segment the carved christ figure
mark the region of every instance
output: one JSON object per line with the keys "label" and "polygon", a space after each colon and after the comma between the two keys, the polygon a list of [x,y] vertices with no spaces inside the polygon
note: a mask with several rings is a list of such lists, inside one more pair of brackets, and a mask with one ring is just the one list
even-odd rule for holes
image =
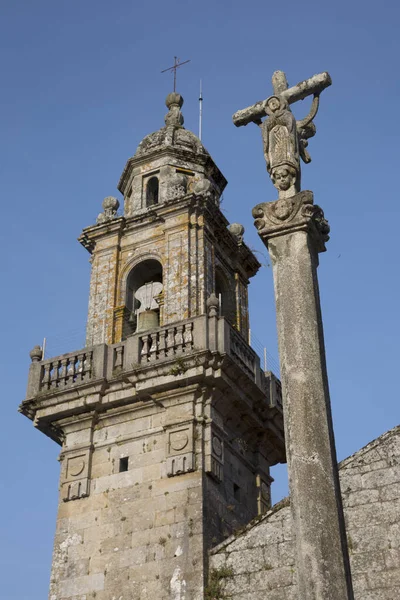
{"label": "carved christ figure", "polygon": [[[284,72],[278,71],[273,74],[274,95],[261,102],[235,113],[233,120],[237,127],[252,122],[260,126],[263,140],[263,149],[268,172],[274,185],[279,190],[279,198],[289,198],[300,191],[300,181],[301,177],[300,158],[306,163],[310,163],[311,159],[307,151],[308,139],[316,134],[316,129],[313,120],[317,113],[319,105],[319,96],[322,90],[332,83],[328,73],[319,74],[289,89]],[[313,94],[313,100],[309,113],[304,119],[297,121],[291,111],[289,105],[293,102],[304,98]],[[263,116],[267,117],[262,121]]]}
{"label": "carved christ figure", "polygon": [[310,111],[306,118],[297,122],[289,107],[287,101],[277,96],[272,96],[266,100],[265,110],[267,117],[263,122],[259,123],[262,133],[265,158],[268,172],[274,185],[281,192],[278,197],[289,197],[300,191],[300,156],[305,163],[309,163],[311,159],[306,149],[308,144],[307,139],[315,135],[317,129],[312,121],[318,111],[319,95],[315,95]]}
{"label": "carved christ figure", "polygon": [[270,174],[274,168],[284,164],[289,164],[296,168],[298,164],[298,143],[296,127],[296,121],[286,102],[281,100],[276,96],[272,96],[266,102],[266,111],[268,118],[261,124],[264,146],[264,153],[267,164],[267,169]]}

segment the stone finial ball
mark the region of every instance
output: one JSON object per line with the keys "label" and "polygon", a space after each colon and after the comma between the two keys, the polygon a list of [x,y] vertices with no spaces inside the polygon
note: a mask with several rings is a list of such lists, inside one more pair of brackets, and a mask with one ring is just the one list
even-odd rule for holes
{"label": "stone finial ball", "polygon": [[194,186],[194,192],[197,194],[203,194],[208,192],[211,190],[212,186],[211,182],[207,179],[199,179]]}
{"label": "stone finial ball", "polygon": [[104,210],[113,210],[117,211],[120,205],[120,204],[117,198],[111,196],[107,196],[103,201],[102,206]]}
{"label": "stone finial ball", "polygon": [[42,358],[43,354],[42,349],[39,345],[35,345],[33,349],[30,352],[30,357],[32,362],[38,362],[43,359]]}
{"label": "stone finial ball", "polygon": [[172,105],[178,105],[180,109],[181,108],[184,102],[183,98],[180,94],[176,92],[173,92],[169,94],[168,95],[165,102],[166,106],[170,109]]}
{"label": "stone finial ball", "polygon": [[232,235],[233,234],[236,237],[242,237],[244,233],[245,229],[244,229],[243,225],[242,225],[238,223],[233,223],[228,226],[228,229]]}
{"label": "stone finial ball", "polygon": [[206,302],[207,308],[219,307],[219,301],[217,297],[214,292],[208,297],[208,298]]}

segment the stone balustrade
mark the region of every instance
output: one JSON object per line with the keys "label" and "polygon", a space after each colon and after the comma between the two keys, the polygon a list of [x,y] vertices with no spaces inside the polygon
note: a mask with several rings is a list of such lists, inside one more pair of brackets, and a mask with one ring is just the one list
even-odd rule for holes
{"label": "stone balustrade", "polygon": [[39,394],[49,394],[103,379],[112,380],[122,372],[129,372],[146,366],[151,363],[175,360],[179,357],[206,351],[217,352],[221,355],[226,355],[254,382],[266,393],[264,375],[260,367],[260,360],[258,356],[241,335],[222,317],[202,315],[198,317],[171,325],[164,326],[151,331],[134,334],[123,341],[109,346],[101,344],[56,357],[40,361],[37,355],[31,365],[28,386],[27,398],[32,398]]}
{"label": "stone balustrade", "polygon": [[88,380],[92,377],[92,373],[93,349],[85,349],[85,350],[64,355],[48,360],[43,361],[40,373],[39,391],[46,391],[52,389],[64,388],[71,385],[84,382]]}
{"label": "stone balustrade", "polygon": [[230,330],[230,344],[229,353],[235,361],[251,378],[255,377],[257,362],[257,356],[255,352],[246,342],[241,335],[232,328]]}
{"label": "stone balustrade", "polygon": [[139,336],[140,352],[140,363],[169,358],[192,351],[194,346],[193,325],[193,320],[180,324],[161,328],[155,331],[149,332]]}

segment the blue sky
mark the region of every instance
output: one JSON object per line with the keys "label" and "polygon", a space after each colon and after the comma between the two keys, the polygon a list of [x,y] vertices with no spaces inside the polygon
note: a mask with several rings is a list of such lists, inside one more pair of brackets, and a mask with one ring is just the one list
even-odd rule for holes
{"label": "blue sky", "polygon": [[[0,553],[2,596],[8,600],[43,600],[47,595],[56,512],[59,448],[16,411],[25,393],[30,349],[47,337],[51,355],[80,348],[84,337],[89,281],[89,256],[76,240],[82,228],[94,223],[105,195],[117,195],[116,186],[122,169],[144,135],[163,126],[165,96],[172,90],[172,76],[159,72],[172,64],[174,55],[192,61],[178,73],[178,90],[184,97],[185,125],[197,133],[199,79],[203,78],[204,104],[203,141],[229,182],[222,207],[227,218],[245,225],[245,239],[265,264],[250,286],[252,328],[271,353],[277,357],[272,275],[267,254],[252,225],[251,209],[255,204],[276,198],[267,176],[257,127],[235,128],[230,118],[236,110],[270,95],[272,71],[283,69],[291,85],[320,71],[329,70],[334,85],[323,93],[315,138],[308,144],[313,162],[303,168],[303,188],[313,190],[333,229],[327,252],[321,256],[319,274],[338,457],[342,459],[399,422],[397,387],[400,289],[398,271],[399,157],[399,8],[394,1],[279,2],[193,1],[148,2],[91,0],[2,0],[0,7],[0,116],[1,124],[0,173],[2,226],[1,247],[3,284],[0,305],[2,339],[0,363],[3,387],[1,448],[3,460],[1,504],[3,518]],[[278,468],[275,501],[285,493],[284,471]],[[309,105],[305,100],[294,112],[303,117]]]}

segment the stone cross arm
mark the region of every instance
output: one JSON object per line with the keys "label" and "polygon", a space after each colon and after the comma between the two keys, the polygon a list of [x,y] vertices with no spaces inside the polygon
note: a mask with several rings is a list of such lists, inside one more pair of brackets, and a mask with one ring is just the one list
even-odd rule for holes
{"label": "stone cross arm", "polygon": [[[332,81],[329,73],[325,72],[315,75],[309,78],[288,89],[286,79],[283,73],[278,71],[274,75],[273,81],[274,85],[274,95],[278,96],[285,100],[290,104],[303,99],[310,95],[318,95],[326,88],[331,85]],[[251,106],[236,112],[233,116],[233,122],[237,127],[246,125],[251,122],[260,122],[261,118],[266,115],[266,100],[258,102]]]}

